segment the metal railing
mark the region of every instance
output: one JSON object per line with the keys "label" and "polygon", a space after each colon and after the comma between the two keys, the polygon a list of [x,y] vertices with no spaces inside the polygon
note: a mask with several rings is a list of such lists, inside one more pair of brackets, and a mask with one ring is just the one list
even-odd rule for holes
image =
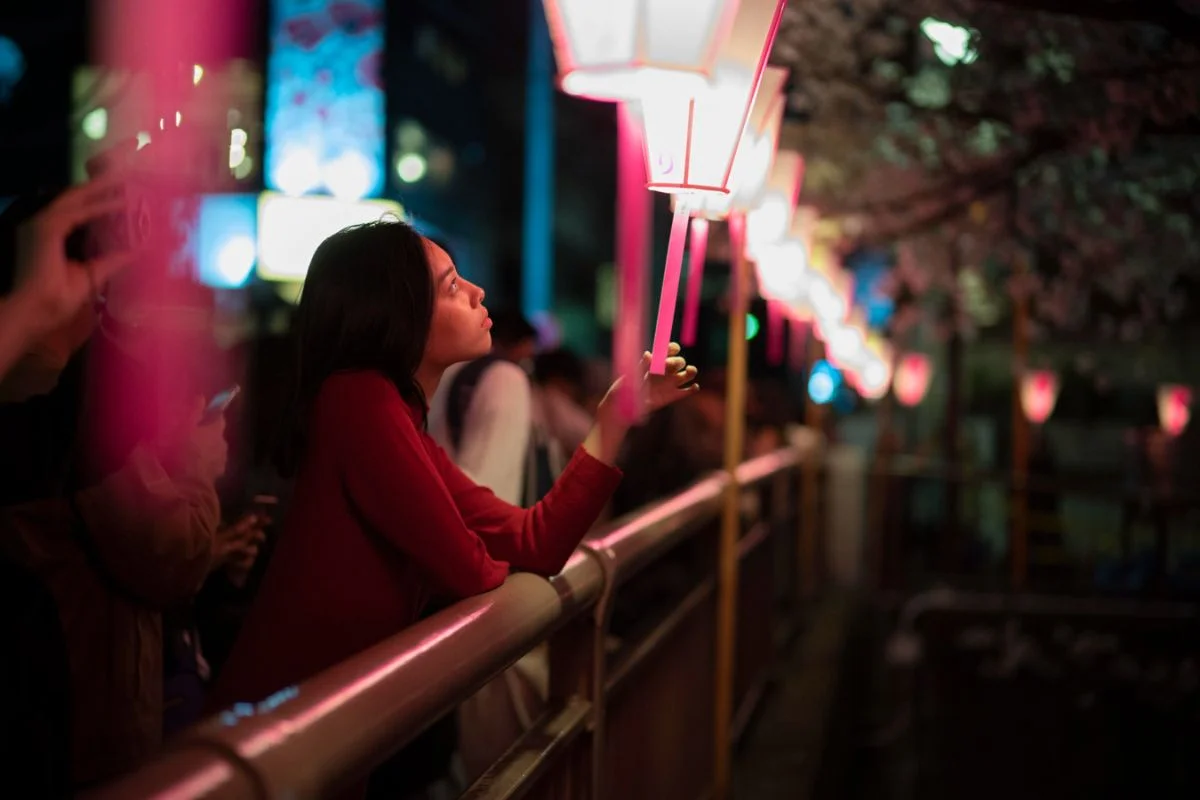
{"label": "metal railing", "polygon": [[[639,798],[695,800],[712,792],[717,523],[729,476],[720,474],[705,478],[679,494],[602,527],[587,538],[560,575],[549,580],[518,573],[493,592],[464,600],[305,682],[256,704],[241,704],[197,726],[146,767],[90,795],[96,798],[289,798],[326,796],[353,784],[533,648],[548,642],[550,663],[549,701],[544,713],[463,795],[470,798]],[[734,685],[735,719],[744,722],[761,696],[776,649],[775,633],[801,596],[800,458],[787,448],[742,464],[736,482],[751,513],[743,513],[738,602],[739,631]],[[612,613],[628,598],[627,587],[656,580],[654,566],[670,564],[686,577],[676,597],[644,610],[645,623],[614,634]]]}

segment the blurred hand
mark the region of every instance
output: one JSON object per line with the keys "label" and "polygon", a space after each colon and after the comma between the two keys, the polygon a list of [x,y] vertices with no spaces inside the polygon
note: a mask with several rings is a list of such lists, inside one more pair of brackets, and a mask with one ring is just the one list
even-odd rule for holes
{"label": "blurred hand", "polygon": [[66,254],[66,241],[70,234],[82,225],[98,218],[124,211],[127,205],[123,182],[115,177],[106,177],[67,190],[20,228],[17,235],[16,286],[12,297],[29,303],[32,318],[45,331],[53,330],[71,321],[81,309],[85,308],[112,277],[133,262],[136,254],[132,252],[117,253],[84,262],[70,260]]}
{"label": "blurred hand", "polygon": [[225,437],[225,421],[223,416],[207,422],[202,422],[206,401],[198,397],[191,412],[177,429],[160,445],[164,463],[170,472],[190,474],[208,483],[214,483],[227,469],[228,447]]}
{"label": "blurred hand", "polygon": [[272,521],[263,514],[251,512],[246,514],[234,524],[222,527],[217,532],[214,544],[213,561],[213,568],[223,567],[229,580],[236,586],[244,585],[257,558],[260,547],[265,538],[265,528]]}

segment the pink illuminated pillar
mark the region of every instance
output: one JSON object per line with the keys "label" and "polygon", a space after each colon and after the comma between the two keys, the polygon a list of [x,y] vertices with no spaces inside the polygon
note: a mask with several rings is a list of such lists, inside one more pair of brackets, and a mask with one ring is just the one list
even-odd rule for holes
{"label": "pink illuminated pillar", "polygon": [[790,320],[789,364],[791,369],[798,373],[804,370],[806,357],[807,337],[809,324],[793,316]]}
{"label": "pink illuminated pillar", "polygon": [[686,241],[689,214],[686,202],[681,198],[677,203],[673,217],[659,303],[652,353],[651,372],[660,375],[665,374],[665,367],[676,308],[684,248]]}
{"label": "pink illuminated pillar", "polygon": [[696,218],[691,221],[691,234],[689,244],[689,268],[685,299],[684,315],[681,342],[684,347],[690,347],[695,344],[700,302],[702,298],[703,277],[707,248],[709,225],[708,219]]}
{"label": "pink illuminated pillar", "polygon": [[213,96],[197,89],[194,77],[195,65],[220,65],[244,49],[255,11],[246,0],[195,0],[186,4],[159,0],[93,0],[93,49],[99,69],[121,72],[142,81],[147,90],[138,103],[122,104],[113,114],[128,115],[112,121],[114,129],[147,131],[150,139],[140,151],[114,143],[102,160],[108,170],[128,175],[127,194],[146,226],[148,239],[136,267],[115,278],[106,289],[109,312],[119,321],[136,320],[124,345],[142,353],[142,368],[130,376],[109,374],[103,360],[90,370],[85,390],[93,407],[81,449],[94,459],[90,467],[105,471],[121,467],[130,441],[149,441],[184,424],[204,395],[214,390],[197,377],[214,372],[210,365],[211,295],[173,274],[171,267],[184,244],[184,234],[208,175],[196,166],[221,157],[221,139],[215,139],[204,121],[225,118],[226,108],[212,108]]}
{"label": "pink illuminated pillar", "polygon": [[641,123],[624,103],[617,108],[618,162],[617,210],[616,228],[617,288],[618,299],[613,328],[614,372],[623,379],[617,399],[619,408],[627,421],[634,422],[642,417],[641,391],[641,360],[645,339],[646,266],[648,255],[648,235],[651,216],[651,196],[645,189],[646,178]]}

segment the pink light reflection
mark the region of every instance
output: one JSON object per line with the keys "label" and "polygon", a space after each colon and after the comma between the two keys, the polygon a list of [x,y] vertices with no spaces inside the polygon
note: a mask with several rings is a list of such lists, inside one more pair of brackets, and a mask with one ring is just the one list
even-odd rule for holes
{"label": "pink light reflection", "polygon": [[[402,654],[317,702],[288,714],[283,706],[265,715],[250,714],[248,719],[258,718],[270,723],[267,727],[251,733],[238,747],[238,752],[245,757],[257,757],[294,734],[302,732],[332,714],[334,710],[378,685],[474,623],[495,605],[489,604],[464,617],[447,627],[436,631]],[[303,696],[305,688],[302,684],[299,696]]]}

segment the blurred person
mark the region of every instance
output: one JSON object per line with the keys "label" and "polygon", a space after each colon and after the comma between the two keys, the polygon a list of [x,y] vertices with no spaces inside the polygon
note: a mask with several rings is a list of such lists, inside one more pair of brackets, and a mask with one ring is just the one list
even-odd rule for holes
{"label": "blurred person", "polygon": [[549,457],[541,430],[534,426],[532,389],[528,371],[537,345],[537,330],[519,313],[501,311],[492,317],[492,351],[483,356],[449,368],[429,402],[429,429],[434,439],[466,474],[507,502],[524,506],[532,505],[548,488],[546,461]]}
{"label": "blurred person", "polygon": [[243,524],[222,527],[214,482],[224,469],[226,454],[222,417],[206,415],[205,354],[187,341],[195,337],[179,328],[180,308],[154,308],[155,291],[146,291],[144,278],[109,287],[96,332],[73,370],[79,377],[53,394],[76,394],[78,399],[60,398],[56,414],[72,431],[56,449],[63,460],[57,491],[47,482],[40,497],[8,497],[21,502],[0,514],[0,554],[39,579],[52,592],[64,640],[71,698],[71,779],[79,787],[112,777],[140,762],[159,747],[165,726],[164,695],[173,686],[164,659],[182,628],[164,627],[164,612],[185,608],[210,573],[244,558],[254,539]]}
{"label": "blurred person", "polygon": [[682,490],[695,481],[723,466],[725,396],[725,376],[719,370],[707,375],[705,384],[689,402],[671,406],[656,413],[630,436],[618,462],[627,476],[615,494],[612,509],[614,517],[630,513]]}
{"label": "blurred person", "polygon": [[[430,429],[434,439],[470,477],[508,502],[525,507],[532,506],[544,495],[567,464],[567,454],[582,444],[592,425],[592,417],[586,414],[582,433],[566,447],[555,434],[545,395],[529,378],[542,356],[534,358],[538,330],[519,313],[501,311],[492,316],[492,352],[481,358],[448,368],[430,404]],[[543,645],[526,654],[512,667],[459,706],[457,720],[458,766],[461,781],[469,785],[537,719],[548,695],[548,649]],[[555,384],[568,377],[561,373]]]}
{"label": "blurred person", "polygon": [[[344,229],[323,241],[313,256],[296,317],[296,369],[288,436],[280,452],[282,471],[296,474],[294,498],[259,593],[218,684],[214,705],[257,700],[341,662],[416,621],[432,598],[455,600],[498,588],[513,568],[550,576],[559,571],[603,508],[621,476],[612,464],[629,428],[610,403],[602,403],[594,429],[548,494],[530,510],[511,505],[465,475],[424,429],[430,398],[450,365],[479,358],[491,351],[491,323],[480,288],[460,277],[447,253],[401,221],[383,221]],[[647,376],[647,404],[655,409],[690,394],[695,373],[673,347],[667,376]]]}
{"label": "blurred person", "polygon": [[584,407],[587,400],[587,367],[580,357],[567,348],[559,348],[536,356],[534,360],[534,409],[535,421],[565,452],[571,452],[583,442],[590,428],[592,417]]}

